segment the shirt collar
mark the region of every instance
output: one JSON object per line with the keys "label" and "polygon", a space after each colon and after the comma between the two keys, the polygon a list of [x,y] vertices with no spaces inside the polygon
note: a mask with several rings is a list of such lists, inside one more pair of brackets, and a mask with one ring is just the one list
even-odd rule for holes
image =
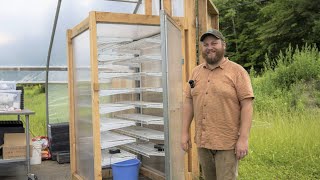
{"label": "shirt collar", "polygon": [[[224,69],[227,64],[229,60],[228,57],[224,57],[223,59],[216,68],[218,68],[218,67],[222,69]],[[208,69],[207,67],[207,63],[205,61],[202,65],[202,67]]]}

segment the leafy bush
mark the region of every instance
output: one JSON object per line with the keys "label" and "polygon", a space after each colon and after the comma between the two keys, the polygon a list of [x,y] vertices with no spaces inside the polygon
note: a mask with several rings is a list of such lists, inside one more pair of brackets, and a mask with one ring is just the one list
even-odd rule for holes
{"label": "leafy bush", "polygon": [[266,55],[266,62],[264,66],[264,73],[260,76],[253,79],[253,86],[256,98],[255,103],[255,108],[259,111],[276,111],[281,110],[285,112],[292,110],[303,110],[307,107],[319,107],[320,75],[320,53],[315,46],[306,45],[301,49],[297,48],[294,50],[290,45],[284,53],[280,53],[278,57],[275,61],[270,61]]}

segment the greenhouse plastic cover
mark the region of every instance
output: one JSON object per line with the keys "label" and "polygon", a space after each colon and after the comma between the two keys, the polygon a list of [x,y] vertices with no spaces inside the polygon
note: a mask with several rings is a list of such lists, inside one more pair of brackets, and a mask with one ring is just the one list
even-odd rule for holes
{"label": "greenhouse plastic cover", "polygon": [[[21,67],[30,66],[38,66],[45,67],[47,63],[47,58],[50,41],[58,0],[11,0],[1,2],[0,11],[0,22],[1,26],[0,33],[0,67],[13,66]],[[137,0],[127,0],[124,2],[113,0],[62,0],[50,59],[50,66],[58,66],[67,67],[66,37],[66,30],[72,28],[88,16],[90,11],[98,11],[122,13],[127,13],[132,14],[137,6]],[[24,82],[32,81],[33,82],[45,80],[45,72],[37,71],[30,71],[26,72],[22,71],[6,71],[0,70],[0,80],[4,80]],[[172,0],[172,10],[173,16],[183,16],[183,0]],[[64,73],[58,72],[50,72],[49,78],[49,82],[56,81],[62,81],[67,82],[67,72]],[[153,5],[152,10],[152,15],[159,15],[159,0],[152,0]],[[144,0],[143,0],[138,9],[137,14],[144,14]]]}

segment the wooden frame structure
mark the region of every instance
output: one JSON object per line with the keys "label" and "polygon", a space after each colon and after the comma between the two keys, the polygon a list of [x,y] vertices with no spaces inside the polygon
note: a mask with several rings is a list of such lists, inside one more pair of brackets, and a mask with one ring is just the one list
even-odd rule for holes
{"label": "wooden frame structure", "polygon": [[[76,153],[75,125],[74,88],[73,61],[72,39],[90,28],[90,59],[97,59],[97,40],[96,31],[98,22],[112,22],[134,24],[139,24],[156,25],[160,25],[160,17],[158,16],[152,15],[152,0],[145,0],[145,15],[112,13],[104,12],[90,12],[89,17],[85,19],[79,24],[72,29],[67,31],[68,68],[69,82],[70,114],[70,147],[71,173],[72,179],[83,179],[76,171],[77,162]],[[184,0],[184,17],[173,17],[174,21],[181,26],[182,32],[182,51],[184,58],[183,73],[182,77],[184,82],[188,80],[192,70],[197,64],[197,59],[199,56],[196,51],[196,46],[198,43],[197,37],[208,29],[210,28],[219,29],[218,20],[219,13],[217,9],[210,0]],[[196,148],[192,148],[185,156],[185,179],[189,180],[194,179],[199,179],[200,174]],[[94,161],[94,179],[102,179],[103,174],[110,174],[101,170],[101,149],[99,148],[100,144],[100,135],[99,131],[93,131],[93,140],[95,144],[93,149]],[[92,91],[92,104],[98,104],[99,98],[98,92],[99,90],[99,86],[98,79],[93,79],[91,83]],[[164,177],[156,173],[143,168],[141,168],[141,173],[153,179],[164,179]],[[171,0],[163,0],[164,9],[170,16],[172,13]],[[98,106],[93,106],[93,116],[97,117],[99,112]],[[91,65],[92,69],[98,69],[98,65],[96,61],[91,61]],[[100,127],[99,122],[93,122],[93,129],[97,129]],[[194,122],[190,129],[192,137],[194,136]],[[98,77],[97,71],[92,71],[92,77]],[[193,147],[197,147],[194,143],[192,139]],[[198,10],[194,8],[198,6]],[[197,20],[200,24],[196,24]]]}

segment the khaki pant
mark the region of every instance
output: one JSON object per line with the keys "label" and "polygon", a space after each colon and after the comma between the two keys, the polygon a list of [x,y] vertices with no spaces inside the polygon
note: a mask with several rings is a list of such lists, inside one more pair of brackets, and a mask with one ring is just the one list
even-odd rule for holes
{"label": "khaki pant", "polygon": [[198,152],[199,160],[202,170],[202,173],[205,180],[233,180],[237,179],[238,173],[238,161],[235,154],[235,150],[212,150],[204,148],[198,148]]}

